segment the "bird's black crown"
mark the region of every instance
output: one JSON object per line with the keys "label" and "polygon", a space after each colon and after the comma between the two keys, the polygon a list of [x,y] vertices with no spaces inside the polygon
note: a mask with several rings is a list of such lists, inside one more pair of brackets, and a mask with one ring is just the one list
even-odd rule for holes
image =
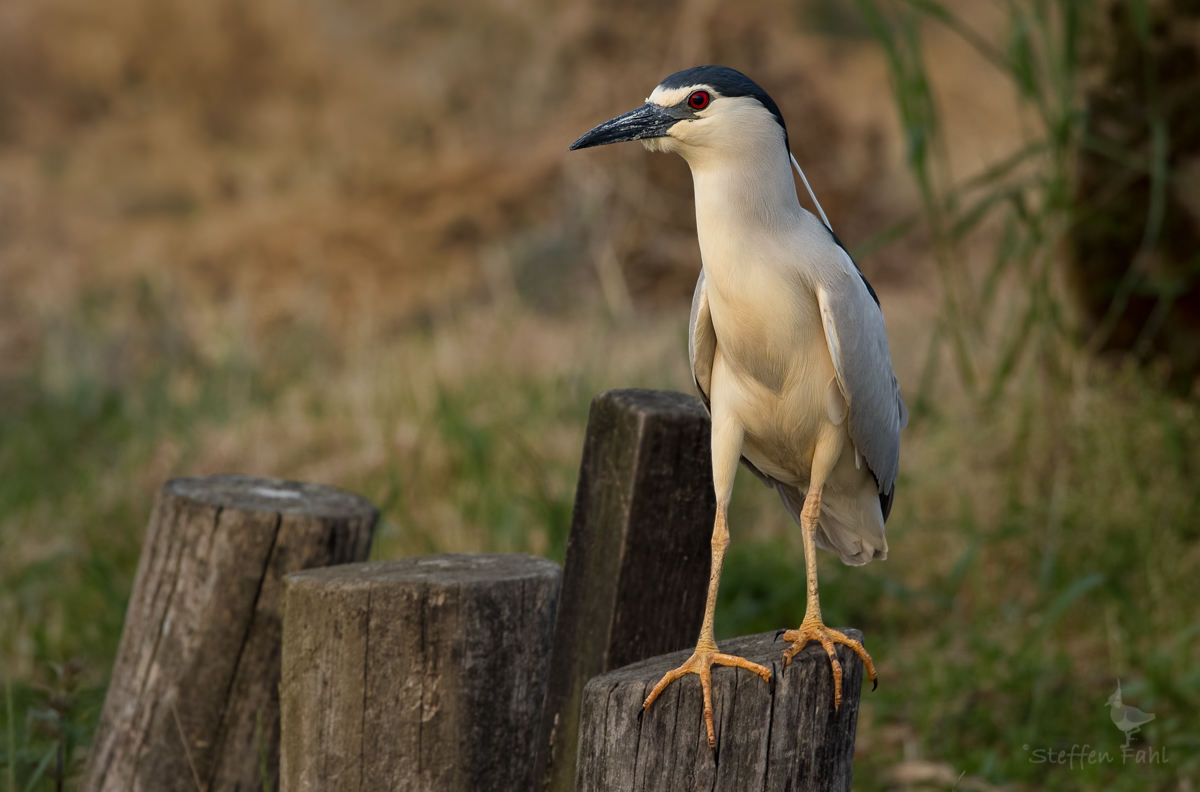
{"label": "bird's black crown", "polygon": [[784,131],[785,143],[788,147],[786,125],[777,104],[759,85],[743,74],[731,68],[717,65],[708,65],[690,68],[671,75],[662,81],[660,85],[665,89],[674,89],[698,85],[707,85],[724,97],[752,97],[761,103],[774,117]]}

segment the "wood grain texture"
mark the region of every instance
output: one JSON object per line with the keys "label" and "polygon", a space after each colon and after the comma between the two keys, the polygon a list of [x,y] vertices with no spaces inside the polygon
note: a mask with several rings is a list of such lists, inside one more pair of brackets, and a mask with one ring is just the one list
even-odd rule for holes
{"label": "wood grain texture", "polygon": [[[771,685],[745,670],[715,667],[712,678],[717,748],[709,750],[703,719],[703,701],[698,677],[692,674],[670,685],[648,711],[642,711],[642,701],[663,674],[685,662],[691,650],[653,658],[591,679],[583,693],[576,789],[580,792],[677,792],[703,790],[749,792],[850,790],[855,733],[863,668],[860,660],[843,645],[837,651],[844,670],[843,705],[834,710],[832,674],[828,657],[817,643],[808,645],[785,670],[782,655],[787,645],[772,632],[720,642],[721,650],[748,658],[772,669]],[[858,630],[846,629],[847,636],[862,638]]]}
{"label": "wood grain texture", "polygon": [[532,788],[536,731],[546,683],[555,608],[561,583],[561,569],[551,561],[524,555],[437,555],[295,573],[286,582],[281,702],[283,714],[282,789],[357,792],[460,790],[524,790]]}
{"label": "wood grain texture", "polygon": [[679,393],[647,390],[616,390],[597,395],[591,406],[565,563],[564,586],[555,627],[551,676],[542,717],[538,759],[541,789],[565,792],[574,786],[580,699],[586,680],[613,668],[694,644],[700,628],[709,573],[715,498],[712,484],[709,417],[700,400]]}
{"label": "wood grain texture", "polygon": [[295,570],[362,560],[366,558],[378,513],[366,499],[329,486],[238,476],[174,479],[164,485],[150,519],[113,673],[81,788],[90,792],[114,790],[257,790],[263,788],[257,722],[260,711],[272,785],[277,780],[279,732],[278,697],[282,619],[282,577]]}

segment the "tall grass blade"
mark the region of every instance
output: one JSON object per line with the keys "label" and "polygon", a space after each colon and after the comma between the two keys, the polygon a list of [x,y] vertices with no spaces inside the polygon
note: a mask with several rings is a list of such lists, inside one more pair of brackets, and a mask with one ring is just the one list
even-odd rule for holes
{"label": "tall grass blade", "polygon": [[1050,144],[1047,140],[1039,139],[1028,143],[1019,148],[1016,152],[985,168],[981,173],[966,180],[958,191],[962,192],[978,188],[990,187],[1001,182],[1015,169],[1048,153]]}
{"label": "tall grass blade", "polygon": [[942,4],[931,0],[907,0],[909,5],[944,24],[972,46],[976,51],[1003,71],[1007,65],[1007,60],[987,39],[978,33]]}
{"label": "tall grass blade", "polygon": [[1016,226],[1017,220],[1010,214],[1004,218],[1004,221],[991,266],[983,279],[980,292],[980,305],[981,321],[986,321],[994,302],[1001,279],[1021,253],[1021,243]]}
{"label": "tall grass blade", "polygon": [[32,792],[44,777],[50,762],[54,760],[58,753],[58,747],[56,743],[45,753],[24,787],[23,792]]}
{"label": "tall grass blade", "polygon": [[985,400],[989,406],[994,406],[999,399],[1010,377],[1015,370],[1022,355],[1037,324],[1038,316],[1038,301],[1031,300],[1022,313],[1014,331],[1010,328],[1009,339],[1002,344],[1002,350],[992,375],[992,381]]}
{"label": "tall grass blade", "polygon": [[1029,99],[1037,101],[1041,99],[1039,82],[1037,78],[1038,69],[1033,51],[1028,25],[1023,15],[1016,15],[1010,27],[1006,60],[1014,81],[1024,96]]}
{"label": "tall grass blade", "polygon": [[867,258],[875,252],[888,246],[912,231],[914,227],[919,221],[919,217],[915,214],[911,214],[875,233],[862,242],[854,246],[850,253],[855,261]]}

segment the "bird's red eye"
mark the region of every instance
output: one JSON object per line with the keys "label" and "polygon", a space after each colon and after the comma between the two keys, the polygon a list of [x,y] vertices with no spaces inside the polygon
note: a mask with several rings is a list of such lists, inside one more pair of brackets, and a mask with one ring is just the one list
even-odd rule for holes
{"label": "bird's red eye", "polygon": [[703,110],[708,106],[711,100],[710,94],[704,91],[696,91],[689,96],[688,103],[693,110]]}

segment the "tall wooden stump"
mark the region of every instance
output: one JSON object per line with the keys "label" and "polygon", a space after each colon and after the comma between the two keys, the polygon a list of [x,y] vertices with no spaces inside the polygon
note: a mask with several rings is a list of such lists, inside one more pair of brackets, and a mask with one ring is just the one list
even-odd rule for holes
{"label": "tall wooden stump", "polygon": [[286,582],[281,700],[283,719],[281,770],[283,792],[497,791],[526,790],[532,788],[534,744],[547,673],[552,627],[562,573],[557,563],[525,555],[440,555],[348,566],[292,574]]}
{"label": "tall wooden stump", "polygon": [[711,537],[716,505],[712,482],[709,416],[700,400],[680,393],[646,390],[616,390],[597,395],[591,407],[565,564],[564,586],[555,627],[551,676],[543,711],[538,760],[541,789],[566,792],[574,787],[580,699],[586,680],[610,669],[694,644],[701,626],[710,567]]}
{"label": "tall wooden stump", "polygon": [[278,694],[280,667],[282,576],[295,570],[361,560],[367,556],[377,512],[367,500],[333,487],[239,476],[175,479],[164,485],[151,516],[112,677],[82,787],[89,792],[105,790],[205,791],[262,789],[261,752],[266,751],[269,781],[276,786],[279,733]]}
{"label": "tall wooden stump", "polygon": [[[844,670],[842,706],[835,711],[830,660],[818,644],[810,644],[785,670],[782,655],[786,644],[772,632],[720,642],[721,650],[761,663],[773,671],[770,685],[745,670],[715,666],[712,674],[716,751],[709,750],[703,718],[703,699],[698,677],[692,674],[670,685],[648,711],[641,710],[645,697],[664,673],[684,663],[691,650],[654,658],[592,679],[583,692],[577,792],[672,792],[702,790],[737,792],[824,792],[850,789],[855,733],[863,668],[860,660],[848,648],[838,645],[838,656]],[[847,635],[861,640],[861,632],[846,628]]]}

